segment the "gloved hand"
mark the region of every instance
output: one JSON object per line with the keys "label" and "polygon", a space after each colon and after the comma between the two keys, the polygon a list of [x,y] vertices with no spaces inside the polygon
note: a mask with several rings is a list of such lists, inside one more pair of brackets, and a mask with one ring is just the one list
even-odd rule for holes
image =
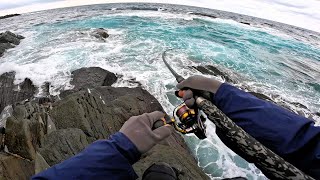
{"label": "gloved hand", "polygon": [[141,153],[141,154],[145,153],[149,150],[155,145],[159,142],[170,136],[174,129],[171,125],[165,125],[153,130],[152,129],[154,123],[164,117],[164,113],[163,113],[159,111],[157,111],[150,113],[146,113],[139,116],[134,116],[130,118],[124,124],[120,130],[120,131],[128,137]]}
{"label": "gloved hand", "polygon": [[[223,83],[219,81],[214,79],[198,75],[194,75],[196,76],[192,76],[181,82],[176,86],[178,89],[189,88],[196,90],[198,90],[207,91],[215,94],[221,85]],[[194,105],[195,101],[193,93],[190,89],[184,91],[183,97],[182,97],[185,103],[188,107],[192,107]]]}

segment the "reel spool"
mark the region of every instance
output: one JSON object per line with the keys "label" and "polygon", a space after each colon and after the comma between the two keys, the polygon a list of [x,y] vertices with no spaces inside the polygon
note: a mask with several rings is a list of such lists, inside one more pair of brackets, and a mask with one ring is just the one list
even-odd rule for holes
{"label": "reel spool", "polygon": [[173,113],[175,121],[175,129],[180,132],[184,134],[194,133],[199,139],[205,139],[206,137],[206,128],[204,123],[206,119],[199,111],[198,109],[191,109],[186,106],[187,105],[183,103],[178,106],[175,109]]}

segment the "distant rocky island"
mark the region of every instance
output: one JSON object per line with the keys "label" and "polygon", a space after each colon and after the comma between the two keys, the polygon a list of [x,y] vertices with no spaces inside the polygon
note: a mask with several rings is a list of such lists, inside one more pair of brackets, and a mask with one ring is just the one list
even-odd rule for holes
{"label": "distant rocky island", "polygon": [[20,14],[8,14],[10,15],[0,16],[0,19],[4,19],[12,17],[22,15]]}

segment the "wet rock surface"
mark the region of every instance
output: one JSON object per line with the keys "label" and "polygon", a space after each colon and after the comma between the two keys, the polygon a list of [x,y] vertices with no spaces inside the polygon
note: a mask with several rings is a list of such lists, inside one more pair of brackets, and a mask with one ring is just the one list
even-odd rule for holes
{"label": "wet rock surface", "polygon": [[[140,87],[134,88],[116,87],[110,87],[118,78],[112,73],[102,69],[94,68],[83,68],[73,72],[73,78],[72,82],[75,88],[66,92],[62,99],[55,98],[56,102],[50,101],[46,101],[41,104],[39,99],[22,101],[14,104],[12,115],[7,119],[6,128],[5,144],[10,153],[16,154],[3,156],[3,158],[18,158],[14,161],[1,161],[2,155],[0,154],[1,165],[0,170],[3,179],[27,179],[36,172],[43,170],[68,158],[78,153],[95,140],[108,138],[112,134],[120,130],[124,122],[132,116],[163,109],[159,102],[150,94],[145,90]],[[136,171],[141,176],[145,169],[155,162],[163,161],[180,170],[179,179],[208,179],[207,175],[198,167],[197,163],[189,151],[182,137],[178,133],[172,133],[174,134],[154,148],[148,153],[144,155],[140,161],[133,166]],[[7,88],[11,88],[14,77],[14,72],[10,77],[6,79],[9,83]],[[31,81],[26,80],[24,84],[20,85],[24,88],[30,88]],[[16,174],[11,175],[12,171],[6,167],[16,166],[15,169]],[[23,169],[28,167],[28,171]],[[6,87],[2,85],[1,88]]]}
{"label": "wet rock surface", "polygon": [[7,31],[3,33],[0,33],[0,57],[2,56],[7,49],[13,48],[17,45],[19,45],[21,40],[25,38],[24,37],[20,35],[17,35],[9,31]]}
{"label": "wet rock surface", "polygon": [[91,34],[93,34],[91,35],[99,39],[102,39],[103,40],[109,37],[108,31],[106,29],[102,28],[97,28],[99,29],[95,29]]}
{"label": "wet rock surface", "polygon": [[37,89],[33,84],[31,80],[27,78],[21,83],[17,85],[14,84],[15,76],[15,72],[9,72],[1,75],[0,76],[0,112],[7,106],[26,99],[31,99],[34,95],[36,93]]}
{"label": "wet rock surface", "polygon": [[111,86],[112,84],[116,82],[117,78],[115,74],[98,67],[91,67],[89,68],[83,68],[76,70],[72,72],[72,76],[73,78],[70,84],[74,86],[73,90],[78,90],[82,89],[91,88],[102,86]]}

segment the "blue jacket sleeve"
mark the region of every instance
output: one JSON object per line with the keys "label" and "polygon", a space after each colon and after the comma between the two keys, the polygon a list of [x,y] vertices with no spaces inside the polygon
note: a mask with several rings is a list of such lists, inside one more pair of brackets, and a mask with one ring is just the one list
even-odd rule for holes
{"label": "blue jacket sleeve", "polygon": [[[213,99],[213,103],[240,127],[267,147],[300,169],[311,175],[316,176],[320,179],[320,127],[314,126],[314,122],[308,119],[298,115],[273,103],[261,100],[250,94],[230,85],[225,83],[218,90]],[[228,140],[221,138],[224,142]],[[227,142],[227,147],[231,144]]]}
{"label": "blue jacket sleeve", "polygon": [[61,180],[68,179],[68,180],[75,179],[93,179],[97,180],[102,179],[106,179],[119,180],[128,179],[128,180],[137,178],[137,176],[133,169],[131,165],[138,161],[141,155],[133,143],[122,133],[119,132],[111,136],[110,140],[99,140],[95,142],[90,145],[80,153],[32,177],[32,179],[57,179]]}

